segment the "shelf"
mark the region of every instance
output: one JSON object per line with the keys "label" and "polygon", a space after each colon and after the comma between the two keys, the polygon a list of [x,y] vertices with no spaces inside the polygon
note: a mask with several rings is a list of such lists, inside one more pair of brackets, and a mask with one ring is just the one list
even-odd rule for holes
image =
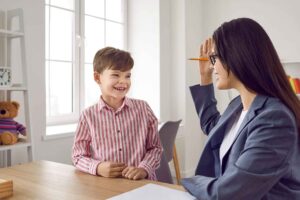
{"label": "shelf", "polygon": [[283,64],[287,64],[300,63],[300,59],[282,59],[281,62]]}
{"label": "shelf", "polygon": [[[1,100],[8,101],[15,98],[20,99],[20,103],[22,107],[21,111],[23,116],[24,121],[24,125],[26,129],[27,136],[19,138],[17,143],[12,145],[0,145],[0,151],[7,152],[6,158],[6,163],[2,163],[6,166],[12,166],[12,160],[13,154],[9,152],[10,150],[19,149],[27,153],[28,162],[33,161],[33,143],[31,135],[32,132],[30,126],[29,100],[27,80],[28,74],[26,66],[25,41],[23,11],[20,7],[16,9],[6,10],[4,11],[0,9],[0,47],[1,57],[0,55],[1,68],[10,68],[12,80],[10,85],[6,86],[2,85],[0,87],[0,92]],[[15,63],[18,65],[9,66],[5,66],[10,64]]]}
{"label": "shelf", "polygon": [[19,140],[16,144],[10,145],[0,145],[0,151],[11,150],[23,147],[27,147],[31,146],[31,143],[26,141],[25,139],[19,139]]}
{"label": "shelf", "polygon": [[0,36],[3,37],[10,37],[14,38],[12,37],[17,37],[24,36],[24,33],[21,32],[11,31],[4,29],[0,29]]}
{"label": "shelf", "polygon": [[2,88],[0,85],[0,92],[1,90],[4,91],[2,90],[9,91],[27,91],[27,88],[21,85],[13,85],[9,87],[4,86],[6,87],[3,86]]}

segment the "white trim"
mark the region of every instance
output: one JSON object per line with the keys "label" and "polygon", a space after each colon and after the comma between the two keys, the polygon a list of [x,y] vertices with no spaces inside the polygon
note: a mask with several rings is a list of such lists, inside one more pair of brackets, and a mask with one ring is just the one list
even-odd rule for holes
{"label": "white trim", "polygon": [[77,124],[78,123],[73,123],[71,124],[65,124],[53,126],[47,126],[46,129],[46,133],[43,137],[44,140],[51,139],[57,139],[57,138],[73,136],[76,130]]}
{"label": "white trim", "polygon": [[74,132],[70,132],[68,133],[64,133],[53,135],[46,135],[42,136],[42,140],[44,141],[51,140],[55,140],[65,138],[74,137],[75,133]]}

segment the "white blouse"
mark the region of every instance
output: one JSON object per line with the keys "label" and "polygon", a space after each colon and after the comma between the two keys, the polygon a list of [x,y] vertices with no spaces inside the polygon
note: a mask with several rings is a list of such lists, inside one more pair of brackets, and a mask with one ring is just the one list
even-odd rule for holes
{"label": "white blouse", "polygon": [[246,111],[242,111],[238,119],[237,117],[232,126],[229,130],[227,129],[223,140],[221,145],[219,154],[220,158],[220,162],[222,166],[222,160],[228,150],[229,150],[233,143],[236,137],[240,126],[244,119],[246,115],[248,110],[244,110]]}

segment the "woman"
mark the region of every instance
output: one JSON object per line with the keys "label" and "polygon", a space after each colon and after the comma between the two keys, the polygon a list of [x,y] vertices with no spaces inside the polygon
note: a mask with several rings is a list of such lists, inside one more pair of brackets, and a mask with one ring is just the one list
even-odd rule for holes
{"label": "woman", "polygon": [[[214,32],[212,39],[208,39],[201,47],[200,56],[210,58],[211,64],[207,61],[199,61],[200,77],[200,85],[190,87],[196,109],[199,115],[201,128],[208,138],[196,171],[196,176],[182,180],[182,185],[193,195],[199,199],[240,200],[256,200],[261,199],[282,200],[300,199],[300,159],[299,144],[300,122],[300,103],[290,86],[286,75],[272,42],[261,26],[253,20],[246,18],[239,18],[223,24]],[[222,115],[216,109],[212,77],[213,71],[216,76],[216,88],[221,89],[235,89],[239,92],[239,96],[232,100]]]}

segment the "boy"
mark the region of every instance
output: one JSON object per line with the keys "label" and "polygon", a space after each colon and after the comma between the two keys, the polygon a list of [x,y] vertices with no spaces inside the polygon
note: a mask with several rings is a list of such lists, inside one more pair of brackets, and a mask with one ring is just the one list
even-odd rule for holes
{"label": "boy", "polygon": [[106,47],[98,51],[95,56],[93,64],[94,68],[94,79],[100,87],[102,94],[98,103],[84,110],[80,117],[74,141],[72,156],[73,164],[80,170],[95,175],[106,177],[118,177],[122,176],[126,178],[135,180],[147,178],[152,180],[156,180],[155,170],[159,165],[162,153],[162,149],[158,135],[158,122],[151,109],[145,101],[132,99],[125,96],[129,90],[131,83],[131,72],[134,62],[132,58],[128,52],[110,47]]}

